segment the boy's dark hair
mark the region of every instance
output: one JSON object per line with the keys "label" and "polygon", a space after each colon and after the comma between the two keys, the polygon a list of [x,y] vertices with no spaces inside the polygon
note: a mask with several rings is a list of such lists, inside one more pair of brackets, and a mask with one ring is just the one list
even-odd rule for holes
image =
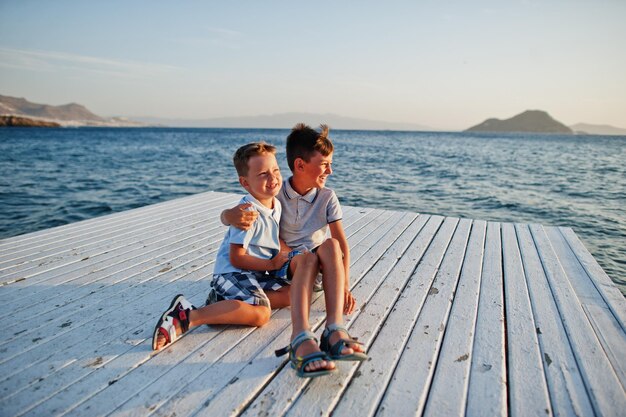
{"label": "boy's dark hair", "polygon": [[316,150],[324,156],[328,156],[333,152],[334,148],[333,144],[328,137],[329,126],[325,125],[320,125],[320,132],[318,132],[307,125],[303,123],[298,123],[293,128],[287,139],[286,147],[287,161],[292,173],[294,170],[294,163],[297,158],[301,158],[308,163]]}
{"label": "boy's dark hair", "polygon": [[235,153],[233,157],[233,162],[239,176],[247,176],[249,168],[248,161],[253,157],[267,153],[276,154],[276,147],[265,142],[253,142],[240,147]]}

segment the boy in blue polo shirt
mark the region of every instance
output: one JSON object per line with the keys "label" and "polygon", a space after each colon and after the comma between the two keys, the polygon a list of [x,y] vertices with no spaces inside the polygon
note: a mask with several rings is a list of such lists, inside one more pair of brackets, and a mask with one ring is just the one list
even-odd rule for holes
{"label": "boy in blue polo shirt", "polygon": [[[254,326],[262,326],[269,320],[272,307],[277,308],[288,306],[291,298],[296,306],[292,311],[292,320],[294,331],[300,334],[300,344],[310,339],[310,335],[303,331],[304,327],[303,318],[308,307],[303,298],[306,294],[305,285],[317,271],[317,261],[315,256],[282,250],[279,238],[279,223],[281,215],[281,203],[275,198],[282,185],[282,178],[275,156],[275,147],[265,143],[251,143],[238,149],[233,158],[239,177],[240,184],[250,193],[239,202],[249,205],[249,209],[257,212],[257,220],[252,228],[246,231],[230,227],[226,234],[216,257],[210,301],[206,306],[197,309],[181,295],[175,297],[156,325],[153,336],[153,349],[158,350],[172,343],[192,327],[205,324],[234,324]],[[320,351],[292,359],[292,363],[300,375],[310,377],[323,375],[334,371],[335,366],[326,353]],[[299,275],[292,280],[293,273],[297,268]]]}
{"label": "boy in blue polo shirt", "polygon": [[[327,177],[332,174],[332,159],[334,147],[328,136],[328,127],[322,125],[320,133],[304,124],[297,124],[287,138],[286,149],[288,164],[293,176],[283,182],[283,187],[277,198],[281,202],[283,209],[280,224],[280,237],[290,249],[316,254],[323,277],[322,282],[324,290],[327,314],[326,327],[322,335],[320,348],[334,360],[363,360],[367,358],[362,345],[350,336],[344,326],[342,313],[351,314],[355,305],[355,300],[350,290],[349,279],[350,251],[342,224],[342,211],[334,191],[325,187]],[[240,205],[222,212],[221,218],[223,223],[245,228],[255,223],[255,214],[247,211],[245,206]],[[291,347],[277,352],[277,354],[295,350],[293,346],[298,337],[294,333]],[[308,289],[313,287],[314,280],[307,283]],[[327,238],[327,233],[330,229],[331,238]],[[309,343],[308,349],[315,349]]]}

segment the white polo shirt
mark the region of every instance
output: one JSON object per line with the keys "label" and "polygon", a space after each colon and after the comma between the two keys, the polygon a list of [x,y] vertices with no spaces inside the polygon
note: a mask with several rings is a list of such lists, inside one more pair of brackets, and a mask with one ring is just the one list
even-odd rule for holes
{"label": "white polo shirt", "polygon": [[275,197],[274,202],[274,209],[270,209],[264,206],[257,200],[249,194],[242,198],[238,204],[248,203],[252,203],[252,207],[248,209],[258,211],[258,216],[252,227],[246,231],[230,226],[217,253],[214,270],[213,274],[222,274],[232,272],[241,272],[242,270],[235,267],[230,263],[230,244],[241,244],[246,249],[248,254],[263,259],[271,259],[280,251],[279,230],[279,224],[281,216],[281,204]]}
{"label": "white polo shirt", "polygon": [[282,213],[280,221],[280,236],[288,246],[295,250],[305,250],[309,251],[321,245],[328,236],[328,224],[342,219],[342,210],[335,192],[330,188],[313,189],[303,196],[297,193],[291,186],[289,178],[283,182],[283,186],[277,197],[282,206]]}

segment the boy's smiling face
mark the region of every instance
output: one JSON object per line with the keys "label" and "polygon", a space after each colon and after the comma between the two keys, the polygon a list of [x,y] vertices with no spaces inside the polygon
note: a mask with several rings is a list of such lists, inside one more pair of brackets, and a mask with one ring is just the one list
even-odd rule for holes
{"label": "boy's smiling face", "polygon": [[265,153],[251,157],[248,162],[248,174],[245,176],[240,176],[239,180],[242,186],[254,197],[263,204],[272,202],[273,197],[277,196],[282,184],[282,178],[279,167],[274,154],[270,153]]}
{"label": "boy's smiling face", "polygon": [[294,178],[296,178],[300,184],[309,189],[312,188],[322,188],[325,186],[328,176],[332,174],[332,162],[333,152],[326,156],[316,151],[307,163],[305,160],[298,158],[295,162],[295,167]]}

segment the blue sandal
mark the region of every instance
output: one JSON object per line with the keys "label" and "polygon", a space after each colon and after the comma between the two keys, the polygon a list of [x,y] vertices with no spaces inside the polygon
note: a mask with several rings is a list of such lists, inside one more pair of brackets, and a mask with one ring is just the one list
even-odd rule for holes
{"label": "blue sandal", "polygon": [[309,364],[316,361],[323,360],[330,362],[331,360],[325,352],[314,352],[302,357],[296,356],[296,352],[299,346],[305,341],[312,340],[317,344],[317,339],[311,331],[305,330],[296,336],[289,345],[274,352],[277,357],[282,356],[288,353],[291,366],[296,372],[299,377],[304,378],[312,378],[330,374],[336,371],[336,368],[330,369],[323,369],[311,371],[306,371],[305,367]]}
{"label": "blue sandal", "polygon": [[[326,352],[330,358],[330,359],[340,361],[363,361],[369,358],[365,353],[355,351],[351,354],[341,354],[344,347],[349,348],[353,345],[357,344],[363,346],[357,339],[351,337],[344,326],[336,324],[331,324],[324,329],[321,339],[320,347],[322,351]],[[331,334],[338,331],[342,331],[348,335],[348,337],[340,339],[331,346],[330,343],[330,338]]]}

